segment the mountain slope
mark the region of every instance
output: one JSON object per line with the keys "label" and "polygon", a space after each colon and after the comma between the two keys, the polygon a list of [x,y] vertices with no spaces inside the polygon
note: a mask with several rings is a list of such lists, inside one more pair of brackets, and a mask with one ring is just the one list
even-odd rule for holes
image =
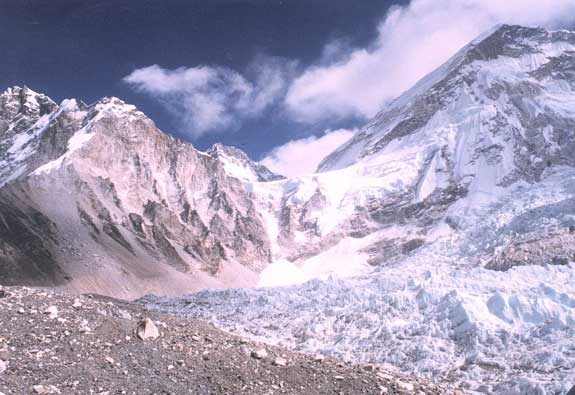
{"label": "mountain slope", "polygon": [[[487,33],[464,48],[444,65],[390,104],[349,141],[322,161],[317,174],[283,182],[278,198],[265,199],[268,188],[261,191],[265,207],[272,207],[280,225],[278,241],[289,246],[290,257],[304,259],[351,237],[365,239],[348,257],[363,253],[371,265],[387,264],[402,259],[412,251],[446,233],[462,233],[475,226],[519,188],[535,191],[546,177],[563,171],[569,180],[575,163],[575,93],[574,88],[575,34],[567,31],[549,32],[543,29],[503,25]],[[482,249],[473,254],[475,263],[506,270],[510,265],[549,262],[564,262],[572,256],[572,249],[556,247],[572,239],[567,230],[572,221],[566,211],[555,215],[556,231],[517,228],[513,231],[528,239],[539,240],[539,247],[557,246],[542,253],[529,254],[525,259],[501,260],[498,254],[512,254],[515,249],[504,236],[490,240],[497,246],[478,240],[468,240]],[[553,201],[574,197],[568,186],[557,187],[556,196],[541,197]],[[495,247],[510,248],[508,252],[495,252]],[[366,235],[377,240],[369,242]]]}
{"label": "mountain slope", "polygon": [[[65,285],[73,289],[121,295],[136,295],[145,292],[183,292],[197,287],[253,283],[254,272],[270,261],[270,252],[265,230],[243,182],[225,171],[227,164],[216,155],[199,152],[190,145],[165,135],[140,111],[116,98],[105,98],[89,106],[75,100],[66,100],[59,107],[45,96],[24,88],[11,88],[0,97],[2,107],[0,137],[3,155],[0,165],[0,229],[2,248],[2,282],[47,285]],[[246,159],[242,164],[271,178],[276,176]]]}

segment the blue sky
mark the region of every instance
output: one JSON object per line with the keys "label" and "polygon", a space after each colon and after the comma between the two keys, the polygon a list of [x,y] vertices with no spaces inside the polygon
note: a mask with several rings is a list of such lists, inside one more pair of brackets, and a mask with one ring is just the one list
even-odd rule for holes
{"label": "blue sky", "polygon": [[325,155],[347,139],[389,101],[444,62],[462,46],[497,23],[516,23],[554,28],[574,27],[575,1],[569,0],[302,0],[0,0],[0,88],[25,84],[52,97],[56,101],[73,97],[90,103],[104,96],[117,96],[139,107],[166,132],[187,140],[203,151],[218,142],[239,147],[283,174],[294,175],[310,172]]}
{"label": "blue sky", "polygon": [[[261,57],[281,57],[287,62],[293,62],[295,68],[302,69],[316,61],[321,55],[325,44],[334,40],[344,40],[351,46],[366,46],[377,33],[377,25],[391,2],[366,0],[358,1],[318,0],[206,0],[202,1],[170,0],[155,1],[145,0],[73,1],[69,0],[31,1],[0,1],[0,88],[26,84],[33,89],[47,94],[57,101],[71,97],[90,102],[104,96],[117,96],[139,107],[165,131],[193,141],[202,150],[219,141],[241,147],[256,159],[274,147],[295,138],[323,132],[323,125],[299,123],[278,114],[281,110],[270,108],[258,115],[206,131],[200,136],[152,97],[137,92],[121,80],[136,69],[156,64],[169,70],[181,67],[220,66],[242,73]],[[351,124],[348,120],[332,127]]]}

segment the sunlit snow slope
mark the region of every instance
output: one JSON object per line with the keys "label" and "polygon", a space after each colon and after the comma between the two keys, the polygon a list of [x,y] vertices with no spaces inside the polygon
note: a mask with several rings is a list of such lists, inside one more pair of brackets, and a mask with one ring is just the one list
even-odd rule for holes
{"label": "sunlit snow slope", "polygon": [[[517,188],[536,189],[546,177],[564,167],[570,170],[575,164],[575,34],[566,31],[554,32],[516,26],[501,26],[469,44],[444,65],[390,104],[353,138],[321,162],[318,174],[266,184],[253,183],[257,206],[267,220],[268,232],[277,261],[262,277],[262,285],[274,284],[273,277],[290,282],[290,276],[274,276],[272,272],[283,273],[291,266],[296,281],[328,273],[362,273],[367,265],[378,266],[400,261],[419,248],[443,236],[467,230],[504,201]],[[523,259],[516,259],[517,249],[509,243],[517,242],[522,235],[509,239],[497,236],[491,243],[480,243],[473,252],[473,263],[501,270],[517,265],[533,263],[566,262],[575,250],[559,251],[555,242],[551,252],[532,251]],[[511,219],[514,213],[509,213],[498,226]],[[321,253],[320,264],[314,262]]]}

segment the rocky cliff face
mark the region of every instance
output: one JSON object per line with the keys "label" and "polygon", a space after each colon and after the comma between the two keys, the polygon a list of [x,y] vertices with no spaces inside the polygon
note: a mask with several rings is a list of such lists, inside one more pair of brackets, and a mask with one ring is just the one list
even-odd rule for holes
{"label": "rocky cliff face", "polygon": [[[227,148],[219,146],[216,152],[202,153],[189,144],[165,135],[140,111],[116,98],[105,98],[89,106],[75,100],[66,100],[59,106],[46,97],[25,88],[11,88],[1,95],[0,131],[2,150],[0,168],[1,282],[50,285],[66,284],[77,289],[129,294],[147,291],[176,292],[201,286],[219,284],[210,277],[218,277],[221,283],[250,284],[251,274],[270,262],[270,246],[262,221],[243,182],[234,174],[227,171],[228,161],[222,160],[219,150],[227,152]],[[228,149],[242,159],[235,169],[254,171],[254,177],[274,179],[278,177],[234,150]]]}

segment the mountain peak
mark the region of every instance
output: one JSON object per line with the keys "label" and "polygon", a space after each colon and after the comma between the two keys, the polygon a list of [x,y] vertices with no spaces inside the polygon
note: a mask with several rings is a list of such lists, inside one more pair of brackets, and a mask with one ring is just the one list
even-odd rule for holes
{"label": "mountain peak", "polygon": [[[403,140],[425,127],[431,120],[445,113],[449,108],[465,99],[475,103],[475,108],[490,112],[495,108],[501,108],[500,98],[508,101],[507,105],[527,116],[526,111],[532,112],[533,108],[526,110],[520,102],[542,93],[544,89],[540,76],[570,82],[575,75],[568,70],[573,61],[575,48],[575,33],[567,31],[550,31],[540,28],[505,24],[496,26],[467,45],[440,67],[423,78],[379,113],[350,140],[324,159],[317,168],[319,172],[343,168],[380,153],[388,145]],[[529,129],[533,126],[526,123],[521,125]]]}
{"label": "mountain peak", "polygon": [[116,115],[124,115],[128,113],[133,113],[137,112],[143,114],[133,105],[127,103],[121,99],[117,97],[112,96],[102,98],[97,101],[89,106],[90,107],[97,111],[104,112],[110,111]]}
{"label": "mountain peak", "polygon": [[251,160],[245,152],[238,148],[230,146],[226,146],[220,143],[215,143],[206,153],[223,163],[224,168],[228,174],[243,181],[254,182],[254,181],[263,182],[279,180],[286,177],[279,175],[272,172],[265,166]]}
{"label": "mountain peak", "polygon": [[6,89],[0,96],[0,134],[7,121],[19,114],[24,118],[32,116],[41,116],[49,113],[53,111],[57,108],[57,104],[45,95],[34,91],[26,86],[23,87],[16,86]]}
{"label": "mountain peak", "polygon": [[475,40],[466,47],[465,63],[477,60],[490,60],[502,56],[517,57],[523,54],[536,52],[538,49],[536,45],[542,41],[547,40],[552,33],[542,28],[536,27],[528,27],[517,25],[502,24],[482,35]]}

